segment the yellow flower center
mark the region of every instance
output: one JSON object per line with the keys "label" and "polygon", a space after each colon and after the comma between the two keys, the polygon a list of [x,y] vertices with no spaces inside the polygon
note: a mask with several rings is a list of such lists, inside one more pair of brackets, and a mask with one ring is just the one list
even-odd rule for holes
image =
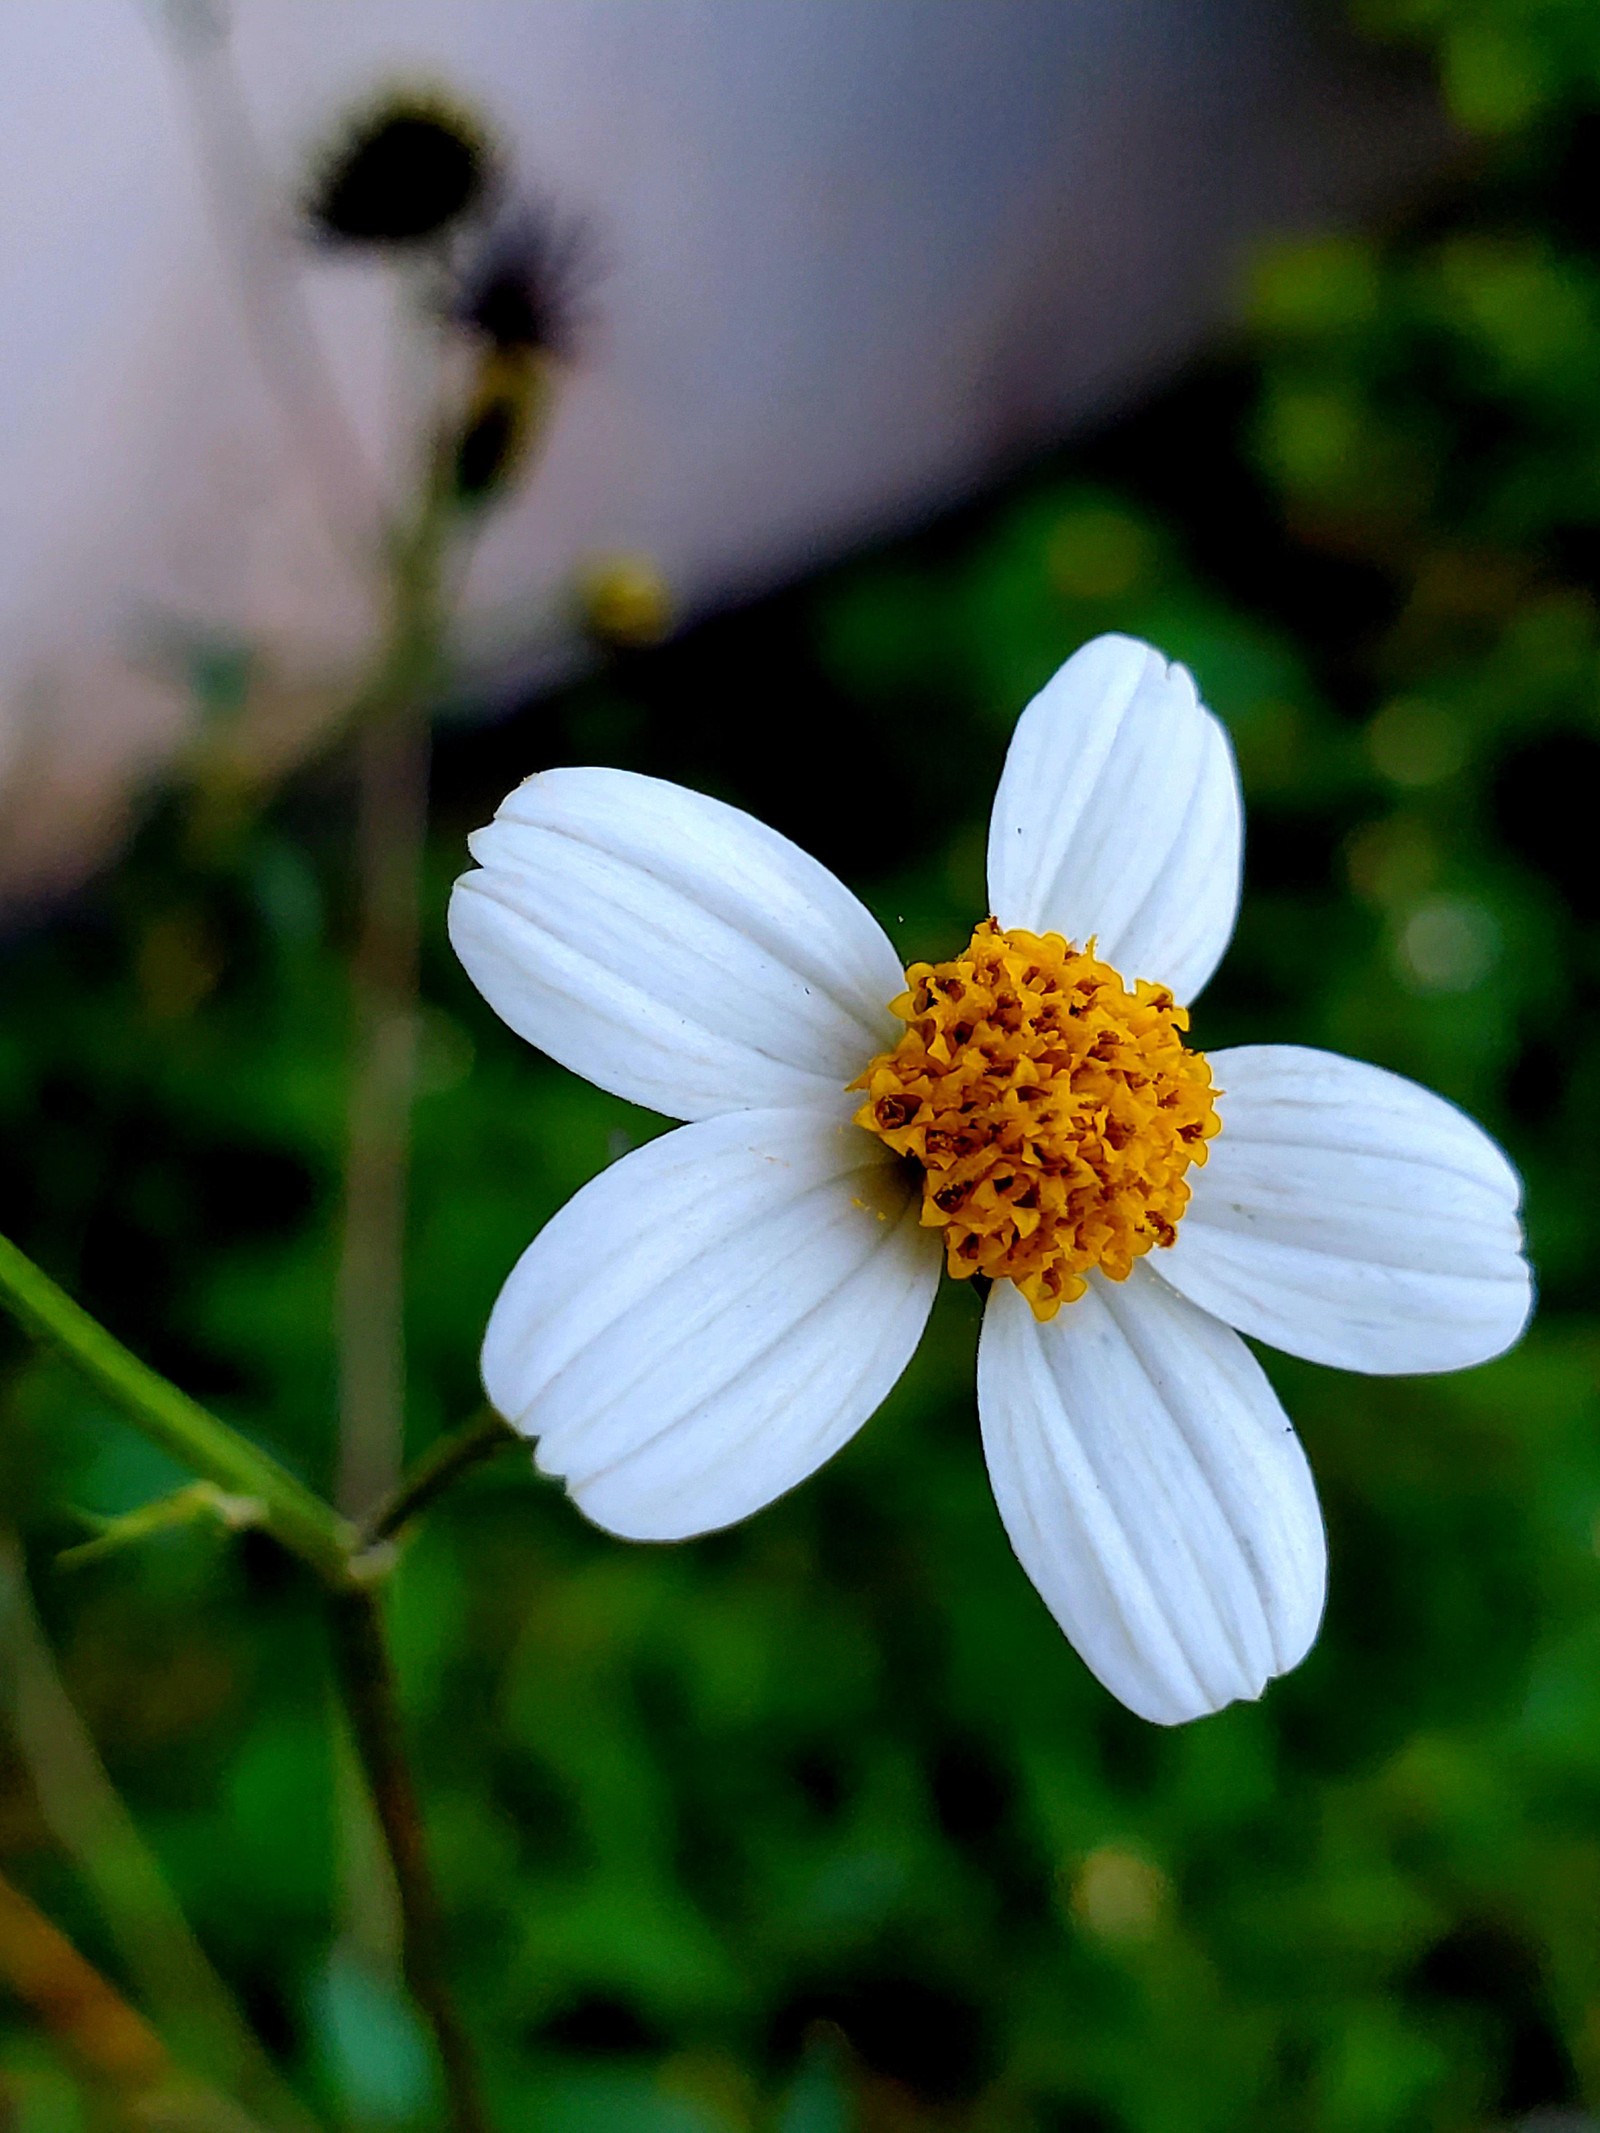
{"label": "yellow flower center", "polygon": [[855,1120],[923,1170],[922,1224],[943,1228],[948,1269],[960,1279],[976,1274],[1012,1279],[1042,1321],[1083,1293],[1090,1268],[1122,1281],[1152,1245],[1170,1245],[1191,1193],[1185,1174],[1220,1128],[1207,1061],[1181,1041],[1190,1019],[1165,988],[1141,980],[1130,990],[1116,971],[1058,936],[1003,930],[991,918],[978,926],[965,953],[948,962],[910,966],[907,991],[890,1004],[906,1032],[850,1086],[868,1092]]}

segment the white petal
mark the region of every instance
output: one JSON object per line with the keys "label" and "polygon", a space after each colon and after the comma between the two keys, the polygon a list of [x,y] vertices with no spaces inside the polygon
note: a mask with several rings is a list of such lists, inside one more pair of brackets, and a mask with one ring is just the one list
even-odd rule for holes
{"label": "white petal", "polygon": [[1015,730],[992,812],[988,850],[989,904],[1002,926],[1060,933],[1080,946],[1095,936],[1099,954],[1129,980],[1150,979],[1190,1002],[1214,971],[1232,934],[1239,900],[1243,813],[1231,745],[1222,727],[1198,700],[1191,675],[1142,643],[1110,634],[1081,647],[1027,707]]}
{"label": "white petal", "polygon": [[903,967],[877,921],[829,871],[779,834],[734,807],[664,781],[608,769],[563,768],[534,775],[507,798],[492,824],[469,840],[480,867],[457,882],[450,909],[451,940],[474,982],[513,1029],[572,1070],[630,1100],[678,1118],[704,1118],[726,1110],[827,1102],[900,1032],[886,1005],[904,987]]}
{"label": "white petal", "polygon": [[1104,1685],[1135,1712],[1158,1723],[1178,1723],[1259,1695],[1269,1679],[1298,1663],[1316,1634],[1325,1590],[1325,1542],[1312,1480],[1301,1447],[1259,1365],[1236,1334],[1181,1299],[1141,1265],[1121,1285],[1093,1277],[1087,1294],[1041,1326],[1012,1284],[997,1282],[986,1307],[979,1357],[979,1400],[987,1462],[1004,1525],[1023,1566],[1074,1647]]}
{"label": "white petal", "polygon": [[1222,1122],[1204,1168],[1190,1173],[1193,1195],[1173,1246],[1156,1255],[1159,1274],[1201,1307],[1252,1336],[1307,1359],[1369,1373],[1418,1373],[1462,1368],[1498,1354],[1519,1337],[1532,1305],[1531,1275],[1522,1255],[1518,1176],[1496,1144],[1462,1112],[1413,1082],[1366,1064],[1307,1048],[1262,1046],[1210,1054]]}
{"label": "white petal", "polygon": [[849,1439],[886,1396],[912,1354],[928,1315],[942,1262],[937,1240],[918,1224],[918,1196],[873,1138],[848,1121],[808,1110],[730,1113],[665,1135],[600,1174],[553,1218],[517,1264],[492,1313],[483,1355],[484,1383],[495,1407],[538,1444],[537,1460],[600,1526],[633,1539],[679,1539],[730,1524],[768,1503],[811,1473]]}

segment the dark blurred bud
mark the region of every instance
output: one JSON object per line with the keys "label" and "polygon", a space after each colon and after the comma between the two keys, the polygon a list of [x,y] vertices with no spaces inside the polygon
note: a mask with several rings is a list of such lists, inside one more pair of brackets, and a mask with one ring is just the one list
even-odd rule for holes
{"label": "dark blurred bud", "polygon": [[401,92],[352,122],[330,153],[305,205],[312,227],[326,240],[351,244],[404,245],[432,239],[482,200],[493,176],[494,158],[485,128],[469,111],[431,95]]}
{"label": "dark blurred bud", "polygon": [[591,227],[579,218],[564,218],[546,204],[527,204],[490,234],[480,254],[463,272],[450,311],[457,324],[503,351],[529,351],[569,362],[576,354],[584,337],[588,299],[598,272]]}
{"label": "dark blurred bud", "polygon": [[516,474],[537,428],[548,382],[540,355],[531,349],[489,350],[481,361],[454,449],[454,487],[463,503],[484,503]]}

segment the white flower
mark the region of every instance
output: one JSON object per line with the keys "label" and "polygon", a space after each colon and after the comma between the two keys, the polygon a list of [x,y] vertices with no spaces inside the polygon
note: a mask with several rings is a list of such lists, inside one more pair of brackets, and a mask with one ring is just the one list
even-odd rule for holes
{"label": "white flower", "polygon": [[1241,1332],[1311,1360],[1374,1373],[1440,1372],[1485,1360],[1516,1340],[1531,1306],[1515,1172],[1482,1130],[1444,1101],[1394,1074],[1310,1049],[1254,1045],[1203,1057],[1184,1048],[1185,1013],[1229,942],[1240,890],[1241,806],[1231,748],[1185,672],[1134,641],[1106,636],[1078,651],[1021,716],[993,808],[988,855],[991,916],[961,958],[905,973],[878,922],[821,864],[740,811],[672,784],[606,769],[558,769],[528,779],[471,842],[478,865],[455,888],[451,937],[474,982],[515,1031],[606,1090],[691,1123],[630,1154],[581,1190],[528,1247],[497,1301],[483,1351],[487,1393],[594,1521],[625,1537],[672,1540],[723,1527],[774,1500],[837,1451],[882,1401],[916,1348],[943,1265],[993,1275],[978,1354],[978,1404],[991,1481],[1013,1548],[1065,1633],[1100,1680],[1138,1714],[1172,1724],[1256,1695],[1309,1649],[1323,1609],[1325,1538],[1304,1452]]}

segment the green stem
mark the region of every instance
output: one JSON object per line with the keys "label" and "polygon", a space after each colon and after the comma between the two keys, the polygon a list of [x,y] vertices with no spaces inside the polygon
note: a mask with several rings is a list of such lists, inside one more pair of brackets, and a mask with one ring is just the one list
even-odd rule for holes
{"label": "green stem", "polygon": [[[431,474],[412,522],[393,530],[387,560],[388,616],[375,667],[349,712],[357,804],[355,859],[356,928],[350,963],[351,1031],[337,1312],[339,1396],[334,1504],[352,1518],[397,1486],[403,1462],[406,1406],[405,1257],[418,1015],[422,875],[426,834],[429,743],[427,705],[436,685],[444,635],[440,575],[447,523],[443,493]],[[395,1874],[386,1871],[370,1816],[362,1810],[360,1775],[346,1763],[339,1798],[344,1937],[351,1950],[387,1973],[400,1968],[406,1925],[395,1904]],[[388,1564],[371,1555],[360,1568],[368,1579],[382,1577]]]}
{"label": "green stem", "polygon": [[384,1631],[380,1592],[353,1585],[332,1598],[335,1653],[346,1712],[394,1873],[401,1914],[402,1964],[406,1983],[433,2036],[444,2080],[453,2133],[492,2133],[469,2042],[448,1985],[441,1911],[427,1853],[424,1827],[406,1753],[399,1699]]}
{"label": "green stem", "polygon": [[440,1438],[408,1470],[397,1485],[361,1523],[359,1546],[366,1550],[393,1538],[452,1484],[459,1475],[488,1458],[523,1441],[511,1425],[487,1408],[466,1424]]}
{"label": "green stem", "polygon": [[9,1240],[0,1235],[0,1303],[33,1335],[61,1351],[88,1381],[179,1463],[230,1492],[259,1502],[263,1527],[334,1586],[346,1584],[352,1537],[349,1527],[301,1481],[255,1444],[171,1384],[122,1345]]}
{"label": "green stem", "polygon": [[426,836],[429,744],[426,704],[437,686],[446,629],[441,577],[452,519],[450,494],[434,469],[414,523],[395,534],[391,557],[390,614],[384,646],[373,676],[352,708],[358,793],[357,839],[358,931],[351,967],[353,1022],[339,1295],[340,1430],[336,1503],[351,1516],[396,1486],[403,1452],[405,1399],[404,1256],[415,1063],[420,945],[420,889]]}
{"label": "green stem", "polygon": [[419,705],[396,705],[363,721],[356,737],[359,790],[360,933],[352,964],[354,1036],[348,1111],[345,1212],[340,1277],[340,1429],[336,1502],[351,1515],[396,1484],[405,1436],[404,1253],[415,1060],[420,933],[418,888],[425,835],[428,737]]}
{"label": "green stem", "polygon": [[285,2133],[313,2133],[313,2121],[272,2064],[195,1937],[131,1814],[110,1781],[90,1733],[69,1697],[33,1608],[20,1547],[13,1533],[0,1526],[0,1693],[45,1826],[78,1868],[145,2008],[181,2061],[240,2100],[264,2125]]}

